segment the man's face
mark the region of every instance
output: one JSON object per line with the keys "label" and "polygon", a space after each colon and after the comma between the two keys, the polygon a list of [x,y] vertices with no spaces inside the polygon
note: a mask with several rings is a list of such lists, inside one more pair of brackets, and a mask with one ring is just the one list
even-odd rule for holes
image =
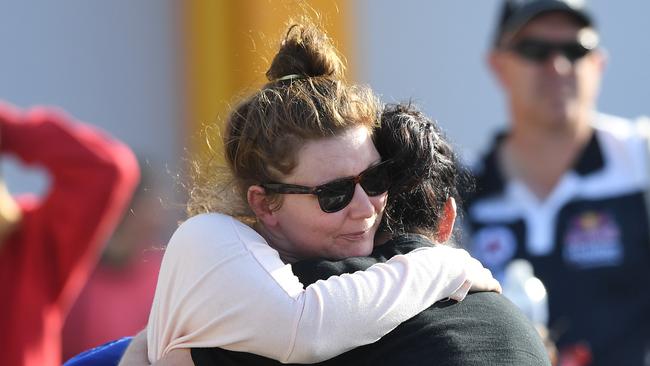
{"label": "man's face", "polygon": [[604,62],[602,54],[596,49],[590,51],[588,47],[597,44],[597,34],[592,29],[583,27],[571,16],[565,13],[555,12],[536,17],[515,34],[510,36],[506,35],[500,48],[493,51],[490,57],[491,65],[507,94],[511,104],[511,110],[523,124],[533,124],[551,127],[562,127],[574,123],[594,109]]}

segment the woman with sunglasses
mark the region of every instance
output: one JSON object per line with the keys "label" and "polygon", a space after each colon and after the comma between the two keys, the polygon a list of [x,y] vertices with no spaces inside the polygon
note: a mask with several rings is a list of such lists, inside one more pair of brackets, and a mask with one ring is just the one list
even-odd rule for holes
{"label": "woman with sunglasses", "polygon": [[[382,218],[390,182],[388,174],[389,162],[383,162],[372,141],[372,129],[376,125],[379,107],[374,95],[366,88],[348,86],[342,80],[342,65],[328,39],[313,26],[291,26],[267,74],[270,82],[238,105],[229,116],[224,140],[226,159],[235,189],[214,189],[224,184],[224,180],[213,181],[215,169],[208,167],[198,169],[200,184],[191,193],[189,212],[194,216],[182,225],[171,238],[162,265],[147,332],[149,361],[156,361],[173,349],[199,347],[221,347],[232,350],[252,352],[284,362],[315,362],[327,359],[360,345],[372,343],[401,323],[446,296],[461,301],[472,283],[479,290],[499,290],[499,285],[483,267],[463,251],[446,247],[427,248],[401,256],[358,273],[330,278],[305,288],[292,273],[290,263],[309,258],[339,259],[370,254],[375,244],[375,234]],[[447,231],[440,236],[441,242],[448,238],[454,220],[447,217]],[[252,224],[251,228],[233,217]]]}

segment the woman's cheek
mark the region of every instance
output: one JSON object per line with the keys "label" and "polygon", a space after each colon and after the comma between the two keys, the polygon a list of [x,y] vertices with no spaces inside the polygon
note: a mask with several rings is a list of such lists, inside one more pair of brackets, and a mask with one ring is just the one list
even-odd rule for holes
{"label": "woman's cheek", "polygon": [[375,205],[377,213],[380,215],[382,214],[386,206],[387,202],[388,193],[384,193],[384,194],[377,196],[377,202]]}

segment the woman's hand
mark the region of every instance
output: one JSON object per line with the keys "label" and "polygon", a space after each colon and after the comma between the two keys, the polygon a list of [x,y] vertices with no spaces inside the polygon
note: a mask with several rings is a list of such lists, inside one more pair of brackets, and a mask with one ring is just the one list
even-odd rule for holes
{"label": "woman's hand", "polygon": [[467,279],[471,282],[470,292],[478,292],[491,291],[501,293],[502,289],[500,284],[493,276],[490,270],[486,268],[476,259],[468,255],[465,265],[466,265],[466,271],[468,275]]}

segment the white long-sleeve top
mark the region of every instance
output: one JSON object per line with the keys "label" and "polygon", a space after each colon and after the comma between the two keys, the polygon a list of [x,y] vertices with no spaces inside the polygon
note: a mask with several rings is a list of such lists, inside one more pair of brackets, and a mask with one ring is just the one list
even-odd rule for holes
{"label": "white long-sleeve top", "polygon": [[332,277],[305,287],[292,272],[291,265],[283,263],[278,254],[256,231],[231,217],[220,214],[202,214],[189,219],[179,227],[170,240],[163,260],[147,329],[148,357],[152,363],[174,348],[220,347],[228,350],[250,352],[287,363],[315,363],[331,358],[353,348],[374,342],[402,323],[439,300],[449,297],[460,301],[464,298],[471,284],[467,281],[462,251],[441,246],[418,249],[406,255],[397,255],[385,263],[376,264],[364,271]]}

